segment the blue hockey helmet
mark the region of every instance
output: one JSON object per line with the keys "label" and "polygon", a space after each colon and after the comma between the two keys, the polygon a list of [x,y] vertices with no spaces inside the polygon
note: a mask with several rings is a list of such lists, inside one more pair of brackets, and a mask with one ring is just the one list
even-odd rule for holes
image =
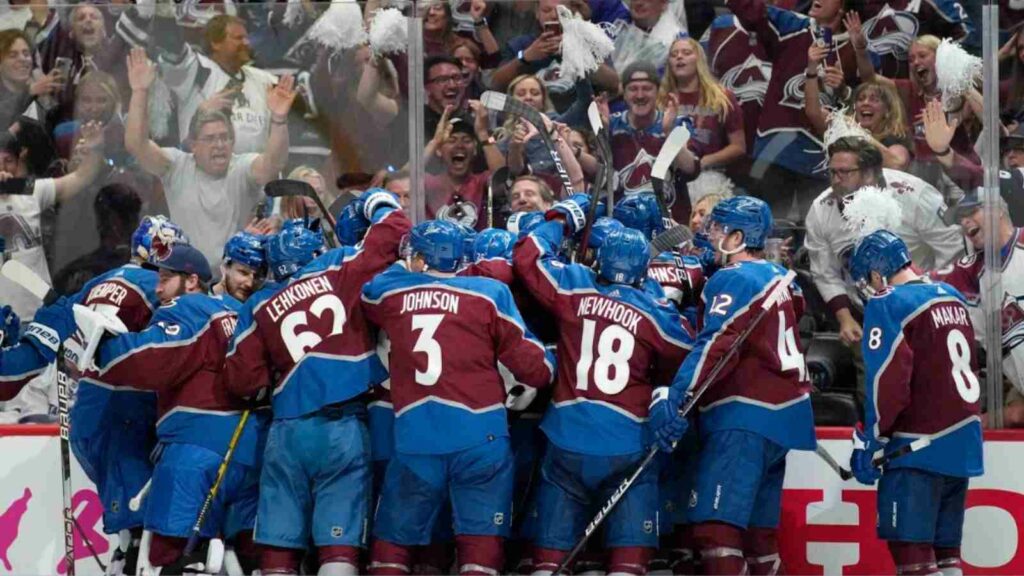
{"label": "blue hockey helmet", "polygon": [[269,267],[278,281],[286,279],[322,253],[324,240],[322,232],[310,230],[302,219],[293,219],[285,222],[279,232],[269,238],[266,242],[266,254]]}
{"label": "blue hockey helmet", "polygon": [[505,230],[493,228],[488,228],[476,235],[473,245],[472,254],[472,260],[476,260],[492,258],[498,258],[511,259],[513,247],[516,241],[516,236]]}
{"label": "blue hockey helmet", "polygon": [[849,271],[852,278],[861,290],[870,294],[870,290],[867,289],[870,282],[870,272],[878,272],[885,280],[912,263],[909,251],[904,241],[896,235],[886,230],[878,230],[861,239],[856,245],[848,262]]}
{"label": "blue hockey helmet", "polygon": [[665,229],[656,197],[649,193],[640,193],[624,197],[614,206],[613,213],[614,218],[618,220],[626,227],[641,231],[648,240]]}
{"label": "blue hockey helmet", "polygon": [[607,235],[597,253],[598,275],[608,281],[614,283],[636,285],[645,278],[650,258],[649,243],[646,237],[638,230],[627,228],[619,230],[614,230]]}
{"label": "blue hockey helmet", "polygon": [[418,224],[411,231],[409,237],[409,246],[412,256],[419,255],[426,263],[428,267],[443,272],[454,272],[461,264],[465,250],[465,237],[458,224],[445,220],[429,220]]}
{"label": "blue hockey helmet", "polygon": [[242,231],[235,234],[225,244],[223,259],[225,263],[236,262],[258,271],[263,269],[266,265],[266,255],[264,247],[264,237]]}
{"label": "blue hockey helmet", "polygon": [[471,227],[459,222],[456,222],[463,236],[463,259],[466,261],[472,261],[473,257],[473,251],[475,240],[477,236],[476,230]]}
{"label": "blue hockey helmet", "polygon": [[506,223],[506,227],[509,232],[517,235],[517,238],[523,238],[535,228],[545,221],[544,213],[540,211],[531,211],[529,212],[516,212],[509,216]]}
{"label": "blue hockey helmet", "polygon": [[592,226],[589,241],[589,248],[595,249],[599,249],[611,232],[622,230],[626,228],[618,219],[603,216],[596,219]]}
{"label": "blue hockey helmet", "polygon": [[357,244],[362,240],[369,228],[370,224],[363,214],[363,198],[357,198],[345,205],[339,212],[336,219],[336,229],[337,235],[342,245],[347,246],[353,246]]}
{"label": "blue hockey helmet", "polygon": [[744,248],[760,250],[764,248],[765,242],[773,228],[774,222],[770,207],[762,200],[748,196],[737,196],[720,201],[715,207],[707,220],[709,225],[716,224],[722,227],[726,235],[736,231],[743,231]]}
{"label": "blue hockey helmet", "polygon": [[188,238],[179,226],[170,221],[165,215],[143,217],[139,225],[132,235],[131,240],[131,255],[144,261],[148,261],[154,257],[165,257],[174,243],[189,243]]}

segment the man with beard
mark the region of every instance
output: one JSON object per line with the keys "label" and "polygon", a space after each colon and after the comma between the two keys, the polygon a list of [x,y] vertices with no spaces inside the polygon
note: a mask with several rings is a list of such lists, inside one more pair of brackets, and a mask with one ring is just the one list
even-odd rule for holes
{"label": "man with beard", "polygon": [[238,232],[230,238],[225,245],[222,262],[220,266],[221,279],[213,288],[213,294],[230,296],[241,303],[245,303],[253,293],[260,288],[264,280],[266,272],[266,262],[264,253],[263,240],[260,236],[246,232]]}
{"label": "man with beard", "polygon": [[280,173],[287,162],[289,141],[286,116],[296,95],[293,78],[286,76],[266,95],[267,108],[272,114],[270,132],[262,153],[236,154],[236,137],[233,123],[227,115],[217,111],[197,113],[188,125],[189,142],[193,153],[187,153],[175,148],[162,148],[149,138],[148,119],[148,93],[156,75],[155,68],[142,48],[132,49],[129,66],[129,77],[133,92],[126,125],[125,147],[136,159],[143,169],[161,179],[172,220],[180,222],[193,243],[209,261],[219,264],[222,249],[231,233],[245,226],[261,194],[261,187]]}
{"label": "man with beard", "polygon": [[[624,98],[628,108],[611,116],[609,122],[610,141],[614,166],[621,184],[621,192],[629,194],[653,190],[651,182],[651,170],[662,145],[667,137],[666,124],[663,111],[658,108],[657,101],[660,79],[654,66],[646,62],[637,62],[627,67],[622,75]],[[699,170],[699,161],[690,147],[694,145],[692,139],[690,144],[681,150],[674,162],[675,167],[685,175],[695,175]]]}
{"label": "man with beard", "polygon": [[902,172],[882,168],[882,154],[867,141],[854,137],[843,137],[828,147],[830,179],[833,184],[815,199],[806,217],[807,234],[805,244],[810,254],[812,273],[818,290],[838,322],[842,341],[851,346],[861,340],[862,331],[858,318],[861,314],[862,304],[854,286],[844,273],[844,262],[857,239],[856,232],[846,225],[842,212],[844,198],[867,186],[890,189],[902,209],[902,224],[891,231],[905,241],[916,264],[927,270],[945,266],[960,254],[962,247],[959,230],[942,222],[941,215],[945,210],[943,199],[935,188],[918,178]]}

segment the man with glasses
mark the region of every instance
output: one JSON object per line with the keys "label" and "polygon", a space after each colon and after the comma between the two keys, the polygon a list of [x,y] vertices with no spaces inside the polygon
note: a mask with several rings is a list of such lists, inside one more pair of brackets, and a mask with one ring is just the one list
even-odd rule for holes
{"label": "man with glasses", "polygon": [[289,136],[287,126],[287,114],[296,95],[293,78],[286,76],[267,95],[267,105],[272,115],[269,135],[263,153],[235,154],[235,130],[230,117],[219,111],[199,112],[190,120],[187,143],[191,145],[191,154],[175,148],[162,148],[149,138],[147,105],[149,89],[155,77],[155,68],[142,49],[132,49],[129,61],[129,77],[132,95],[126,126],[126,148],[136,159],[143,169],[161,179],[172,220],[179,222],[193,243],[216,268],[220,263],[224,245],[233,233],[244,227],[261,195],[261,188],[284,168],[288,158]]}
{"label": "man with glasses", "polygon": [[810,254],[812,273],[818,290],[838,322],[841,340],[849,346],[858,343],[862,337],[861,322],[863,306],[852,282],[845,271],[844,264],[855,244],[857,232],[847,225],[842,213],[844,199],[868,185],[891,190],[901,207],[901,225],[892,231],[906,242],[915,263],[925,269],[936,269],[947,265],[961,254],[963,246],[958,227],[946,225],[941,218],[946,206],[938,190],[917,177],[896,170],[882,169],[882,154],[865,140],[855,137],[843,137],[828,146],[830,187],[815,199],[806,217],[807,230],[805,244]]}
{"label": "man with glasses", "polygon": [[427,101],[424,117],[425,121],[424,133],[428,138],[434,134],[446,107],[451,106],[453,116],[465,111],[466,104],[465,91],[466,82],[463,74],[461,61],[449,56],[436,56],[427,59],[424,64],[424,81],[426,89]]}

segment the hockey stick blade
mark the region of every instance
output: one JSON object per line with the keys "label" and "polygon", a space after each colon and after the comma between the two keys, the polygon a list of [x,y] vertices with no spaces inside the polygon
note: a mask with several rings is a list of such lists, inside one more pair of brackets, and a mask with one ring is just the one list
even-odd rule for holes
{"label": "hockey stick blade", "polygon": [[663,232],[654,238],[650,244],[651,256],[654,257],[666,251],[693,240],[694,235],[688,226],[681,224]]}
{"label": "hockey stick blade", "polygon": [[315,203],[320,211],[323,218],[327,220],[334,232],[334,238],[326,237],[332,247],[340,245],[341,241],[336,232],[336,221],[312,186],[304,181],[288,179],[279,179],[268,182],[264,187],[265,195],[272,198],[301,196],[311,198]]}
{"label": "hockey stick blade", "polygon": [[14,260],[5,262],[0,272],[4,277],[21,286],[43,301],[44,305],[50,305],[59,298],[59,295],[37,274],[30,268],[21,262]]}
{"label": "hockey stick blade", "polygon": [[486,91],[481,96],[481,103],[488,109],[501,112],[519,115],[532,124],[540,131],[542,136],[547,133],[540,112],[531,106],[515,98],[509,97],[505,94],[493,91]]}
{"label": "hockey stick blade", "polygon": [[593,133],[597,135],[604,130],[603,122],[601,117],[599,108],[597,102],[592,101],[588,108],[588,119]]}
{"label": "hockey stick blade", "polygon": [[662,145],[652,168],[651,177],[664,181],[673,162],[681,150],[688,142],[691,136],[689,130],[684,126],[676,126],[672,131]]}

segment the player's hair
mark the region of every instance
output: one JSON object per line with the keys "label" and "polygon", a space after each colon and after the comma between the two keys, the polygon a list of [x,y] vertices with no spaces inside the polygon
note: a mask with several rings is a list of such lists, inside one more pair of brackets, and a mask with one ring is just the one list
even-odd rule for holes
{"label": "player's hair", "polygon": [[862,171],[874,173],[877,179],[881,181],[883,160],[881,152],[875,146],[863,139],[855,136],[846,136],[838,139],[828,147],[828,154],[830,157],[838,153],[847,153],[854,154],[857,158],[858,166]]}
{"label": "player's hair", "polygon": [[384,177],[383,181],[381,185],[385,188],[392,182],[412,178],[408,169],[403,168],[398,170],[387,172]]}
{"label": "player's hair", "polygon": [[214,17],[208,22],[204,30],[204,35],[203,39],[205,48],[208,54],[212,51],[213,44],[223,41],[226,36],[226,31],[229,25],[233,24],[237,24],[245,27],[245,21],[236,16],[223,14]]}
{"label": "player's hair", "polygon": [[424,82],[430,83],[430,72],[433,68],[442,64],[449,64],[455,66],[461,70],[463,66],[461,60],[458,59],[446,54],[447,55],[437,55],[429,57],[424,61],[423,71],[424,73]]}
{"label": "player's hair", "polygon": [[528,174],[516,178],[513,184],[509,189],[509,193],[511,196],[511,189],[515,183],[522,181],[527,181],[535,183],[538,187],[538,191],[543,200],[550,205],[556,201],[555,194],[547,183],[542,179],[537,176]]}
{"label": "player's hair", "polygon": [[861,95],[870,92],[876,93],[887,109],[879,127],[872,135],[875,139],[880,140],[893,136],[904,139],[907,135],[904,110],[902,101],[891,87],[874,81],[861,83],[854,91],[851,98],[854,107]]}
{"label": "player's hair", "polygon": [[188,135],[189,139],[195,141],[198,137],[200,130],[207,124],[220,122],[226,125],[230,136],[233,141],[235,134],[233,124],[229,116],[220,110],[208,111],[200,110],[195,113],[190,122],[189,126]]}
{"label": "player's hair", "polygon": [[16,41],[20,39],[24,40],[30,50],[33,50],[33,43],[27,34],[21,30],[15,29],[8,29],[0,31],[0,60],[7,57],[8,53],[11,49]]}
{"label": "player's hair", "polygon": [[[546,86],[542,80],[537,76],[532,74],[524,74],[516,77],[509,84],[506,92],[509,97],[513,97],[515,90],[521,83],[531,80],[537,83],[540,88],[542,99],[542,113],[547,113],[554,109]],[[520,117],[514,114],[508,114],[503,124],[499,129],[495,131],[495,138],[499,140],[507,139],[511,139],[513,132]]]}
{"label": "player's hair", "polygon": [[[711,110],[723,123],[727,114],[733,109],[733,105],[729,98],[725,87],[712,74],[708,65],[705,51],[695,39],[687,37],[678,39],[673,42],[669,50],[669,55],[676,44],[682,42],[687,43],[693,48],[697,55],[696,68],[699,95],[698,106]],[[658,100],[659,106],[664,107],[669,95],[679,92],[679,85],[675,75],[666,69],[660,88]],[[667,55],[666,60],[666,68],[669,59]]]}

